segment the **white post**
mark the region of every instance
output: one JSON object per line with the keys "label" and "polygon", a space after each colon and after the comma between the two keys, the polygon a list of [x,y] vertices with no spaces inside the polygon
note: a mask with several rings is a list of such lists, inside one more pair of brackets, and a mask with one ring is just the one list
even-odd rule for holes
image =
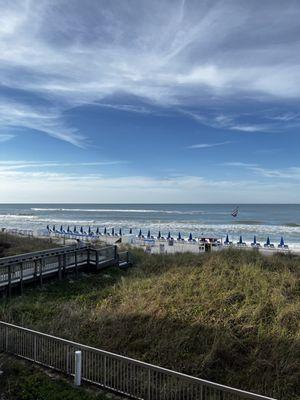
{"label": "white post", "polygon": [[80,386],[81,384],[81,377],[82,359],[82,355],[81,351],[75,351],[75,367],[74,384],[76,386]]}

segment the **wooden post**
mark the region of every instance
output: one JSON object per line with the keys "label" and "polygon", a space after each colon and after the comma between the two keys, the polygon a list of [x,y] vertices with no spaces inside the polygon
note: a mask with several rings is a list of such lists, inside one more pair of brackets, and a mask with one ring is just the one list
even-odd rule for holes
{"label": "wooden post", "polygon": [[40,285],[42,288],[43,282],[43,278],[42,273],[43,275],[43,269],[44,259],[41,259],[40,262],[40,269],[39,273],[40,271],[40,277],[39,275],[40,281]]}
{"label": "wooden post", "polygon": [[90,265],[90,247],[88,247],[87,250],[87,268],[89,271]]}
{"label": "wooden post", "polygon": [[78,278],[78,265],[77,254],[77,250],[75,250],[75,268],[76,278]]}
{"label": "wooden post", "polygon": [[61,280],[62,278],[62,272],[61,268],[62,270],[61,255],[58,255],[58,279]]}
{"label": "wooden post", "polygon": [[65,278],[66,274],[66,253],[64,253],[63,256],[63,275]]}
{"label": "wooden post", "polygon": [[8,267],[8,295],[10,299],[11,296],[11,264],[9,264]]}
{"label": "wooden post", "polygon": [[99,265],[99,255],[98,250],[94,250],[96,251],[96,269],[98,269]]}
{"label": "wooden post", "polygon": [[36,287],[37,281],[37,261],[35,258],[34,263],[34,283]]}
{"label": "wooden post", "polygon": [[23,293],[23,264],[21,261],[20,266],[20,291],[22,295]]}

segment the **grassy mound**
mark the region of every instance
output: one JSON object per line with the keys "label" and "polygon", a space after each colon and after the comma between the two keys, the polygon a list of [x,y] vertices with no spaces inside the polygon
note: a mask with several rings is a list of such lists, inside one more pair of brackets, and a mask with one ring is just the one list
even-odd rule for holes
{"label": "grassy mound", "polygon": [[228,250],[223,252],[203,255],[184,254],[149,256],[135,250],[135,267],[127,271],[111,269],[95,276],[86,276],[77,281],[52,282],[42,290],[29,290],[22,298],[18,297],[0,305],[0,319],[9,321],[84,343],[225,384],[286,400],[300,398],[300,299],[300,261],[299,257],[278,255],[266,257],[254,252]]}
{"label": "grassy mound", "polygon": [[24,237],[8,234],[9,233],[0,232],[0,257],[4,257],[19,254],[47,249],[59,246],[48,239],[41,239],[30,237]]}

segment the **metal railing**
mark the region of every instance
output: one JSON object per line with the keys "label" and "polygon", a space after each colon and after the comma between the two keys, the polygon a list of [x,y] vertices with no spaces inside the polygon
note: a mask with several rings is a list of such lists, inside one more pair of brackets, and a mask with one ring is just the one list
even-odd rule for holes
{"label": "metal railing", "polygon": [[75,362],[75,351],[82,351],[82,380],[102,387],[135,399],[146,400],[236,400],[244,399],[270,400],[274,399],[225,386],[146,363],[81,344],[31,330],[0,321],[0,351],[10,353],[42,365],[74,376]]}

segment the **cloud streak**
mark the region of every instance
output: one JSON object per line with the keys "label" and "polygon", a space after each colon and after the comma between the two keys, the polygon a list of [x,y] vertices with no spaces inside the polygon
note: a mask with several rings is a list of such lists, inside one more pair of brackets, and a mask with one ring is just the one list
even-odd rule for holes
{"label": "cloud streak", "polygon": [[215,147],[231,144],[234,142],[228,141],[224,141],[226,142],[209,143],[204,143],[196,144],[188,146],[186,147],[189,149],[201,149]]}
{"label": "cloud streak", "polygon": [[10,134],[0,134],[0,143],[2,143],[12,140],[15,136],[16,135]]}
{"label": "cloud streak", "polygon": [[[271,101],[292,101],[300,99],[300,43],[295,38],[299,37],[300,6],[296,3],[283,9],[281,1],[273,1],[270,13],[270,3],[249,2],[242,7],[235,1],[224,2],[164,1],[140,1],[130,8],[127,2],[109,2],[104,5],[90,0],[84,5],[80,0],[45,0],[38,3],[32,0],[0,3],[0,61],[1,85],[12,90],[21,90],[31,96],[38,96],[47,103],[43,108],[18,97],[6,107],[7,99],[4,95],[0,107],[0,128],[17,126],[39,131],[82,148],[88,144],[87,133],[78,131],[65,123],[64,112],[78,106],[103,102],[102,106],[122,109],[131,112],[148,113],[147,109],[129,104],[111,105],[105,100],[109,97],[124,93],[140,97],[157,106],[187,110],[186,114],[202,123],[212,123],[217,128],[227,129],[250,133],[268,130],[273,121],[255,124],[248,121],[226,120],[217,116],[211,119],[203,119],[195,111],[195,107],[201,108],[206,104],[214,110],[218,109],[221,100],[224,109],[240,99],[251,99],[266,104]],[[291,120],[287,117],[281,117],[280,124]],[[276,30],[272,22],[276,20]]]}

